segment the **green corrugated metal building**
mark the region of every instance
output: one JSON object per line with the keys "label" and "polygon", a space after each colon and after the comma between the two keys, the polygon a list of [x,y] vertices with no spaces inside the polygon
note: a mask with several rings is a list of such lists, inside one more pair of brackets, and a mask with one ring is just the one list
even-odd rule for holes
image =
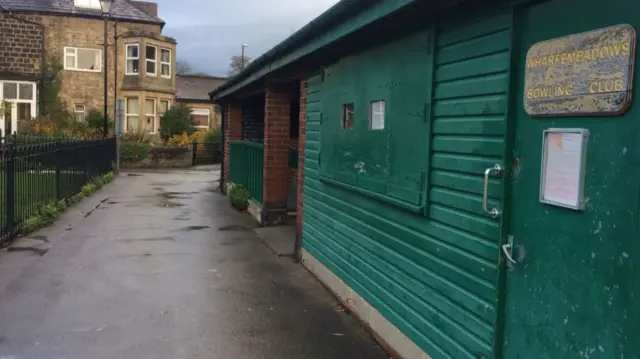
{"label": "green corrugated metal building", "polygon": [[[264,226],[291,220],[291,188],[297,188],[298,251],[304,265],[333,291],[394,356],[406,358],[506,358],[511,359],[640,358],[640,245],[638,211],[640,204],[640,110],[634,104],[636,29],[640,24],[640,2],[631,0],[467,1],[407,0],[387,1],[344,0],[254,62],[245,71],[211,94],[214,100],[225,103],[225,181],[249,186],[253,193],[253,213]],[[260,99],[262,140],[254,141],[245,136],[242,106]],[[291,153],[300,153],[299,164],[291,165]]]}

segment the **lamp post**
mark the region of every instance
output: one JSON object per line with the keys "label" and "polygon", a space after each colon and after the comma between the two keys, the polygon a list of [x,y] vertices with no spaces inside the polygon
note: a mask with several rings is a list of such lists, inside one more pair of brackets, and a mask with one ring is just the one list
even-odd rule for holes
{"label": "lamp post", "polygon": [[241,71],[244,70],[245,66],[245,49],[249,46],[246,44],[242,44],[241,61]]}
{"label": "lamp post", "polygon": [[104,45],[103,54],[104,58],[103,62],[104,80],[104,123],[103,134],[105,138],[108,136],[108,18],[115,0],[99,0],[103,16],[104,22]]}

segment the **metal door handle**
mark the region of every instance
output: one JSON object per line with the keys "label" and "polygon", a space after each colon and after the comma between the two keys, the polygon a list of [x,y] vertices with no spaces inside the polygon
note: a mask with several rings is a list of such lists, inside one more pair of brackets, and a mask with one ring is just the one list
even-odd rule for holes
{"label": "metal door handle", "polygon": [[499,209],[495,208],[489,211],[487,207],[488,205],[488,189],[489,177],[492,173],[494,175],[498,175],[502,172],[502,168],[498,163],[492,167],[487,168],[484,174],[484,181],[483,204],[483,209],[484,213],[489,214],[492,218],[496,219],[500,217],[500,213]]}
{"label": "metal door handle", "polygon": [[509,263],[510,262],[512,264],[517,264],[517,263],[512,257],[510,252],[512,248],[512,245],[510,244],[503,244],[502,247],[503,252]]}

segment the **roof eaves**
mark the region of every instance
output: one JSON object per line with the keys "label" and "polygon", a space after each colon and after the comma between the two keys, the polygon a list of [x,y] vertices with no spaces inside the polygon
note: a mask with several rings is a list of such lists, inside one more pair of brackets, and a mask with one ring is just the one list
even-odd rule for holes
{"label": "roof eaves", "polygon": [[[369,0],[342,0],[283,41],[252,62],[240,73],[233,77],[224,85],[210,93],[211,98],[218,98],[229,89],[249,78],[265,66],[282,55],[326,30],[332,25],[341,20],[368,7],[376,2]],[[414,0],[409,0],[408,3]]]}

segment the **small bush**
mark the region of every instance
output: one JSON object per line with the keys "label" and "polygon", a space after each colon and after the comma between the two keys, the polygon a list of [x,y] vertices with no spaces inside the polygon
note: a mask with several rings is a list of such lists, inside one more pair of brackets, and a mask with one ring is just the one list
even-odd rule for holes
{"label": "small bush", "polygon": [[[89,130],[92,135],[97,136],[102,136],[104,131],[104,126],[105,118],[104,113],[96,109],[90,109],[87,114],[86,119],[86,123]],[[108,134],[113,132],[114,125],[110,118],[109,118],[107,114],[107,124]]]}
{"label": "small bush", "polygon": [[234,185],[229,188],[228,195],[230,202],[233,207],[239,211],[244,211],[248,208],[249,202],[251,195],[248,190],[244,187],[240,185]]}
{"label": "small bush", "polygon": [[165,143],[172,137],[175,135],[179,135],[186,132],[189,135],[194,132],[193,123],[191,116],[190,110],[185,104],[178,104],[167,111],[160,119],[160,136]]}
{"label": "small bush", "polygon": [[90,196],[92,194],[96,191],[96,187],[93,183],[89,183],[89,184],[84,185],[81,190],[81,193],[86,197]]}
{"label": "small bush", "polygon": [[220,142],[221,140],[221,129],[219,126],[215,126],[211,131],[209,131],[204,141],[207,142]]}
{"label": "small bush", "polygon": [[133,142],[126,142],[122,141],[124,142],[120,142],[120,159],[121,163],[136,163],[141,161],[145,159],[148,155],[151,149],[151,145],[147,143]]}

